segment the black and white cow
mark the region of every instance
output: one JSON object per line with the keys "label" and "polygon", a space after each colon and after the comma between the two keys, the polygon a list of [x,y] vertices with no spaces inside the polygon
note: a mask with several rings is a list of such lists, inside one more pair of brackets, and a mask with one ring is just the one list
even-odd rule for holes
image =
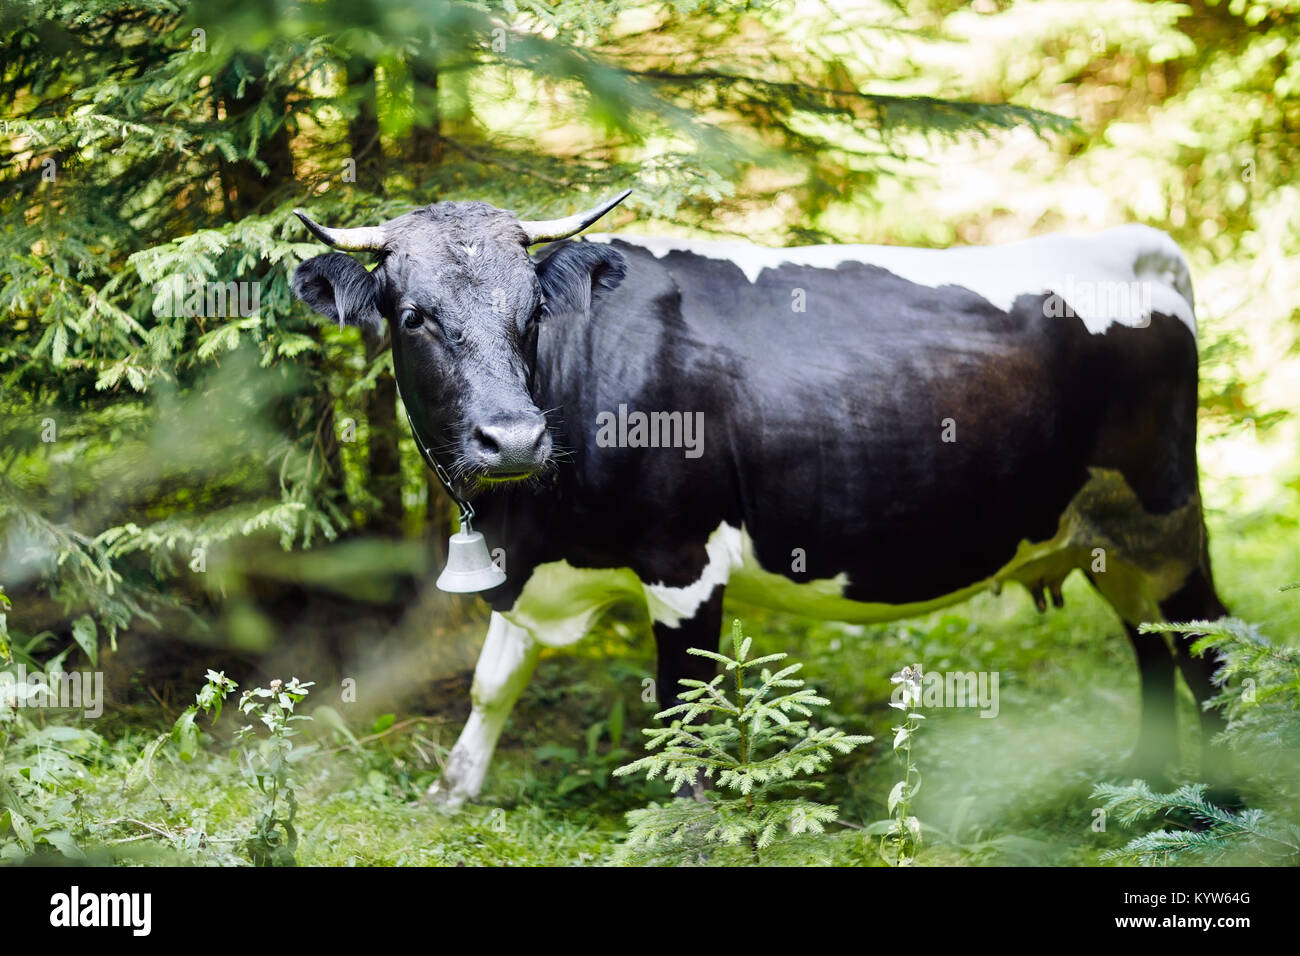
{"label": "black and white cow", "polygon": [[[631,597],[647,605],[658,647],[662,705],[683,677],[708,678],[714,665],[684,650],[715,645],[724,595],[810,617],[874,623],[921,614],[1015,580],[1028,588],[1041,611],[1075,568],[1083,571],[1124,622],[1140,664],[1143,705],[1136,768],[1156,769],[1173,756],[1175,664],[1200,702],[1210,695],[1215,659],[1190,657],[1186,642],[1136,634],[1137,622],[1215,618],[1224,614],[1210,575],[1196,460],[1197,350],[1190,278],[1181,250],[1160,230],[1130,224],[1089,237],[1044,236],[1002,246],[934,250],[854,244],[767,249],[753,244],[607,235],[567,242],[624,197],[564,221],[524,222],[483,202],[439,202],[375,227],[331,229],[298,214],[317,237],[338,248],[376,253],[373,270],[337,251],[305,261],[292,277],[296,295],[333,321],[378,327],[388,318],[396,375],[415,429],[477,510],[475,527],[507,555],[508,582],[484,594],[494,610],[473,683],[472,713],[432,794],[453,805],[478,794],[501,730],[543,647],[573,645],[612,602]],[[529,245],[552,241],[532,258]]]}

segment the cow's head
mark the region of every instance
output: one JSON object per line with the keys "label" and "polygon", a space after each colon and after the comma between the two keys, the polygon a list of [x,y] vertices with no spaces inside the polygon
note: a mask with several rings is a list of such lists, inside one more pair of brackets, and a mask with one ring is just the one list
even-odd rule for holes
{"label": "cow's head", "polygon": [[295,212],[316,237],[337,249],[378,254],[376,267],[369,271],[352,256],[336,251],[304,261],[293,274],[292,291],[316,311],[336,321],[382,333],[382,317],[389,320],[395,374],[405,403],[419,434],[450,473],[460,492],[471,493],[486,484],[529,478],[549,466],[553,448],[545,416],[529,394],[538,322],[546,315],[589,311],[597,295],[618,285],[626,263],[616,250],[601,244],[566,244],[535,262],[526,251],[531,244],[567,238],[588,227],[625,198],[628,191],[590,210],[558,221],[520,221],[512,214],[481,202],[440,202],[373,227],[325,228],[300,211]]}

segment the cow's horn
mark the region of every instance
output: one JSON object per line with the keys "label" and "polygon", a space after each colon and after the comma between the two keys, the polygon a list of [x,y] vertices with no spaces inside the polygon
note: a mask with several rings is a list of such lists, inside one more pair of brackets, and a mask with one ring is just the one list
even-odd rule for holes
{"label": "cow's horn", "polygon": [[632,191],[628,189],[609,200],[583,212],[560,219],[540,221],[521,221],[520,225],[528,236],[528,244],[564,239],[579,233],[598,220],[626,198]]}
{"label": "cow's horn", "polygon": [[352,251],[379,251],[385,247],[385,232],[383,227],[332,228],[323,226],[314,221],[301,208],[293,211],[318,239],[335,248]]}

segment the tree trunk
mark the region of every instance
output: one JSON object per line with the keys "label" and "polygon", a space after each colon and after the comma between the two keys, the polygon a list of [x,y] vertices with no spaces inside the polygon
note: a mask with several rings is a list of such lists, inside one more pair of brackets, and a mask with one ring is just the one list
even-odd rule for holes
{"label": "tree trunk", "polygon": [[[427,55],[416,55],[411,62],[413,119],[408,156],[417,185],[425,187],[428,192],[422,199],[430,204],[439,200],[436,180],[430,183],[429,176],[442,163],[445,147],[442,136],[438,94],[438,75],[436,63]],[[446,538],[452,526],[454,508],[438,480],[425,467],[426,486],[425,531],[429,537],[436,567],[441,568],[446,558]]]}
{"label": "tree trunk", "polygon": [[[368,527],[374,534],[396,537],[403,534],[403,516],[401,460],[399,444],[400,430],[406,424],[397,420],[397,397],[395,380],[386,370],[377,377],[374,389],[366,395],[364,409],[369,425],[369,437],[367,487],[379,502],[378,509],[371,517]],[[388,335],[366,335],[367,359],[372,361],[388,347]]]}
{"label": "tree trunk", "polygon": [[[363,410],[369,425],[367,487],[378,501],[377,510],[367,518],[367,531],[378,535],[400,537],[403,531],[402,477],[396,404],[396,387],[392,375],[386,371],[377,376],[375,386],[363,399]],[[355,190],[375,195],[384,195],[387,162],[382,143],[377,111],[375,66],[373,62],[356,57],[347,64],[349,95],[356,100],[357,112],[349,124],[348,135],[351,158],[356,164]],[[388,346],[388,333],[365,333],[367,361],[374,361]]]}
{"label": "tree trunk", "polygon": [[354,58],[347,63],[349,95],[357,100],[357,112],[349,124],[349,137],[350,157],[356,164],[356,177],[355,188],[360,191],[382,196],[385,192],[386,158],[382,147],[376,99],[375,66],[373,62]]}
{"label": "tree trunk", "polygon": [[[441,163],[445,147],[441,135],[438,95],[438,77],[435,64],[425,58],[417,57],[412,60],[411,67],[413,85],[412,94],[414,120],[410,136],[409,157],[415,171],[417,186],[422,185],[429,172]],[[427,201],[434,202],[438,197],[432,194]]]}
{"label": "tree trunk", "polygon": [[[235,125],[242,123],[250,112],[266,102],[279,122],[271,135],[260,140],[258,157],[267,167],[266,174],[261,173],[251,159],[221,160],[220,171],[228,211],[235,220],[264,211],[274,191],[294,182],[294,172],[290,132],[286,119],[286,104],[284,87],[276,87],[269,91],[264,80],[265,64],[263,57],[245,55],[230,64],[217,80],[218,96],[228,123]],[[242,93],[236,63],[240,63],[251,77],[244,83]]]}

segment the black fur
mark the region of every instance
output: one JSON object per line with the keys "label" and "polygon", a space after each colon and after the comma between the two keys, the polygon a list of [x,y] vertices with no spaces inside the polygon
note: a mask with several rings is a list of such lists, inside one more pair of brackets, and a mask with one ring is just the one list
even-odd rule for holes
{"label": "black fur", "polygon": [[619,284],[626,272],[624,256],[611,248],[564,242],[552,243],[535,262],[527,253],[527,236],[514,215],[481,202],[444,202],[417,209],[384,225],[385,245],[372,272],[347,254],[333,252],[305,261],[293,274],[292,291],[312,308],[336,322],[381,330],[382,316],[391,322],[394,366],[403,397],[424,441],[436,448],[460,495],[467,497],[479,492],[484,478],[544,473],[552,463],[553,439],[542,429],[545,419],[531,397],[540,320],[561,315],[587,316]]}
{"label": "black fur", "polygon": [[544,295],[544,316],[557,316],[569,314],[589,316],[594,305],[623,281],[627,270],[627,261],[619,251],[607,245],[566,241],[553,244],[537,259],[537,273]]}
{"label": "black fur", "polygon": [[292,279],[292,292],[316,311],[338,323],[358,326],[378,333],[382,333],[382,319],[378,310],[374,277],[361,264],[346,253],[333,252],[314,257],[302,263],[294,272]]}

